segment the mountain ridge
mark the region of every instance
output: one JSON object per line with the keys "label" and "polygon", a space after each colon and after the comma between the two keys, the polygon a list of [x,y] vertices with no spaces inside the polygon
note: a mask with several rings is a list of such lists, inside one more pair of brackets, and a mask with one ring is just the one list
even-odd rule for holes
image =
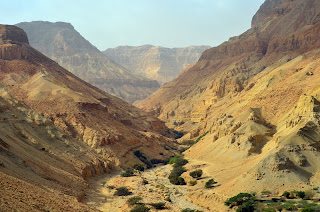
{"label": "mountain ridge", "polygon": [[65,68],[84,80],[111,94],[115,95],[130,102],[131,103],[135,101],[146,97],[159,88],[159,84],[156,82],[140,76],[134,75],[121,66],[115,63],[102,53],[88,41],[78,32],[74,28],[70,23],[61,22],[51,23],[53,22],[36,21],[34,22],[23,22],[16,25],[25,30],[29,37],[30,45],[52,59],[56,61]]}

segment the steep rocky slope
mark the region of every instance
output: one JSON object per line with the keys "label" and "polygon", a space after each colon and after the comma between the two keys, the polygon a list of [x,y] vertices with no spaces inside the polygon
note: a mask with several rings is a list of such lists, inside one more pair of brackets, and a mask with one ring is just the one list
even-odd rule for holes
{"label": "steep rocky slope", "polygon": [[132,152],[138,150],[150,159],[154,158],[161,159],[171,156],[174,145],[173,140],[161,135],[170,133],[164,123],[129,104],[92,86],[78,78],[39,52],[28,45],[28,39],[25,32],[16,26],[0,25],[0,154],[0,186],[1,190],[0,211],[16,210],[39,211],[49,210],[70,211],[86,211],[93,210],[77,201],[82,199],[87,186],[85,179],[136,163],[142,163]]}
{"label": "steep rocky slope", "polygon": [[155,81],[131,73],[124,68],[112,61],[78,33],[70,23],[58,22],[54,23],[41,21],[36,21],[34,22],[25,22],[17,24],[17,26],[25,30],[29,39],[30,45],[59,64],[60,65],[87,82],[109,93],[117,96],[131,103],[137,100],[145,98],[158,89],[160,85]]}
{"label": "steep rocky slope", "polygon": [[280,193],[285,190],[291,190],[295,189],[304,190],[318,186],[320,173],[319,160],[319,108],[320,92],[319,88],[320,78],[320,43],[319,39],[320,27],[320,2],[313,0],[266,0],[253,19],[251,29],[239,36],[233,38],[217,47],[212,48],[204,52],[197,63],[183,72],[177,79],[165,85],[149,98],[137,104],[141,107],[156,114],[170,126],[183,131],[189,132],[183,139],[196,139],[203,134],[199,142],[186,152],[186,156],[207,164],[206,172],[218,180],[222,185],[215,189],[214,194],[204,191],[198,191],[190,194],[190,198],[208,206],[208,199],[222,203],[226,198],[241,192],[258,192],[264,189]]}
{"label": "steep rocky slope", "polygon": [[148,45],[135,47],[129,46],[122,46],[105,50],[103,53],[116,62],[132,72],[132,73],[141,75],[146,77],[150,79],[157,80],[161,85],[170,81],[174,79],[178,76],[181,71],[189,65],[197,62],[201,55],[203,51],[211,47],[207,46],[192,46],[184,48],[168,48],[156,46]]}

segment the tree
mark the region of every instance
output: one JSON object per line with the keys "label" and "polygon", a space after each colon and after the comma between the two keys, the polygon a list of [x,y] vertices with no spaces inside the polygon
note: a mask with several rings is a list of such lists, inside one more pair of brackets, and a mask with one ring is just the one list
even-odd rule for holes
{"label": "tree", "polygon": [[199,170],[196,170],[192,172],[189,173],[190,176],[194,178],[200,178],[202,176],[203,172],[201,169],[197,169]]}
{"label": "tree", "polygon": [[205,183],[205,187],[208,188],[212,188],[213,185],[218,183],[213,180],[215,179],[211,179]]}

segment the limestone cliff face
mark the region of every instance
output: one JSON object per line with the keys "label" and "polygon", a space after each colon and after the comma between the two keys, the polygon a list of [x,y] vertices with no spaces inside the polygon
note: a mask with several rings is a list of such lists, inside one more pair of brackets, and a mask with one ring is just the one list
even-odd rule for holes
{"label": "limestone cliff face", "polygon": [[106,173],[141,162],[132,152],[138,150],[149,159],[163,159],[173,154],[175,147],[174,140],[163,136],[171,132],[163,122],[118,98],[111,95],[87,83],[66,70],[50,59],[28,45],[26,35],[22,30],[14,26],[0,25],[1,45],[0,72],[0,187],[2,192],[6,192],[0,197],[0,211],[6,211],[20,208],[27,210],[90,211],[90,208],[81,204],[76,201],[84,197],[84,191],[87,187],[85,179]]}
{"label": "limestone cliff face", "polygon": [[[205,135],[198,143],[185,153],[187,157],[196,159],[213,166],[207,170],[222,185],[215,190],[215,195],[209,194],[214,199],[222,199],[221,205],[226,197],[245,191],[259,191],[266,189],[280,193],[285,190],[291,190],[300,186],[309,189],[315,185],[320,173],[319,160],[319,139],[314,138],[319,134],[318,103],[320,99],[319,85],[320,81],[320,56],[319,52],[320,44],[319,38],[320,26],[320,1],[308,0],[266,0],[254,17],[252,23],[252,28],[241,35],[234,37],[219,46],[206,50],[195,65],[187,69],[176,79],[160,88],[157,92],[145,100],[137,103],[141,107],[156,114],[170,126],[183,131],[190,132],[181,140],[196,139],[201,135]],[[192,199],[199,198],[199,203],[208,197],[198,192],[190,195]]]}
{"label": "limestone cliff face", "polygon": [[170,81],[174,79],[178,76],[181,71],[189,65],[197,62],[203,51],[211,47],[208,46],[192,46],[184,48],[168,48],[156,46],[148,45],[135,47],[129,46],[122,46],[105,50],[103,53],[116,62],[132,72],[132,73],[144,76],[150,79],[157,80],[161,85]]}
{"label": "limestone cliff face", "polygon": [[159,88],[159,84],[157,82],[131,73],[121,66],[117,64],[104,55],[95,47],[78,33],[71,24],[62,22],[53,23],[38,21],[36,22],[23,22],[16,25],[25,30],[29,37],[30,45],[61,65],[75,75],[109,93],[117,96],[132,103],[137,100],[145,98]]}

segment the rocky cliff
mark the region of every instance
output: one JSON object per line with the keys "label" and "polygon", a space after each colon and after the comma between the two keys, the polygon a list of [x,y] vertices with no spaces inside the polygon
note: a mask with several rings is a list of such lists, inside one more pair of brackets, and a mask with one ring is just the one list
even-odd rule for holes
{"label": "rocky cliff", "polygon": [[87,83],[69,72],[30,46],[25,32],[15,26],[0,25],[0,132],[0,186],[1,190],[0,211],[16,210],[41,211],[47,210],[70,211],[89,211],[93,210],[77,201],[83,198],[87,185],[85,179],[141,162],[132,152],[139,151],[149,159],[163,159],[171,155],[175,145],[172,139],[162,136],[170,132],[163,122],[155,118],[127,103]]}
{"label": "rocky cliff", "polygon": [[144,76],[150,79],[157,80],[161,85],[170,81],[174,79],[178,76],[181,71],[189,65],[197,62],[203,51],[211,47],[208,46],[192,46],[184,48],[168,48],[156,46],[148,45],[135,47],[129,46],[122,46],[105,50],[103,53],[116,62],[132,72],[132,73]]}
{"label": "rocky cliff", "polygon": [[26,22],[17,24],[17,26],[23,29],[27,34],[29,39],[30,45],[59,64],[60,65],[87,82],[109,93],[117,96],[131,103],[137,100],[145,98],[159,88],[159,84],[155,81],[131,73],[121,66],[112,61],[78,33],[70,23],[58,22],[54,23],[41,21],[36,21],[34,22]]}
{"label": "rocky cliff", "polygon": [[284,190],[305,190],[310,189],[317,184],[320,172],[319,161],[319,116],[318,112],[320,73],[319,65],[320,61],[319,43],[320,21],[320,2],[313,0],[266,0],[254,17],[252,23],[252,28],[241,35],[234,37],[217,47],[212,48],[204,52],[197,63],[187,69],[175,80],[165,85],[147,99],[138,103],[140,107],[156,114],[171,127],[188,132],[182,140],[202,138],[198,143],[185,153],[187,157],[200,161],[207,165],[205,170],[222,185],[215,189],[215,194],[200,191],[192,193],[189,197],[193,200],[198,199],[199,203],[210,206],[205,200],[211,199],[222,204],[225,199],[240,192],[259,192],[265,189],[281,194]]}

